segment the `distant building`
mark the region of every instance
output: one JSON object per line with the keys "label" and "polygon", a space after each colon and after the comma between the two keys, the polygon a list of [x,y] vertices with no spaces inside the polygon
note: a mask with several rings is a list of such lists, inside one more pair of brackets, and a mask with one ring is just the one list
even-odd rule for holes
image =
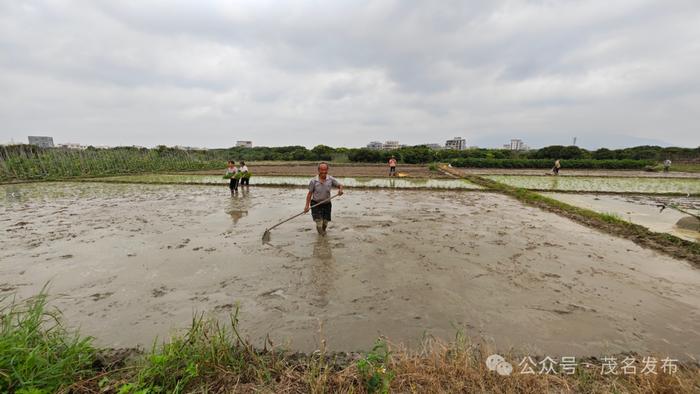
{"label": "distant building", "polygon": [[237,141],[236,143],[236,147],[252,148],[253,146],[252,141]]}
{"label": "distant building", "polygon": [[50,148],[54,147],[53,137],[41,136],[28,136],[28,143],[31,145],[35,145],[44,148]]}
{"label": "distant building", "polygon": [[184,146],[176,145],[178,146],[174,146],[173,148],[181,150],[191,151],[196,150],[206,150],[206,148],[195,147],[189,146]]}
{"label": "distant building", "polygon": [[431,144],[426,144],[424,145],[430,148],[435,150],[439,150],[443,149],[443,146],[441,144],[433,143],[429,143]]}
{"label": "distant building", "polygon": [[509,144],[504,144],[502,148],[513,151],[520,151],[529,150],[530,148],[526,144],[525,145],[521,139],[511,139]]}
{"label": "distant building", "polygon": [[370,149],[378,150],[383,149],[383,143],[378,141],[373,141],[369,143],[368,143],[366,147]]}
{"label": "distant building", "polygon": [[466,141],[464,138],[458,137],[453,137],[455,138],[446,141],[445,145],[445,149],[460,150],[465,150],[466,148]]}
{"label": "distant building", "polygon": [[383,149],[387,150],[398,149],[402,147],[402,145],[397,141],[387,140],[383,145]]}
{"label": "distant building", "polygon": [[69,149],[83,150],[87,149],[87,147],[77,143],[65,143],[63,144],[58,144],[59,149],[60,148]]}

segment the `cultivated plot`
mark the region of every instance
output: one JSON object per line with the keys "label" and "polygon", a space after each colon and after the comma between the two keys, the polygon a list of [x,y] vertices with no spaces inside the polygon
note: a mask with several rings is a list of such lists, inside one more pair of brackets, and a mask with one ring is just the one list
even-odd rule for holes
{"label": "cultivated plot", "polygon": [[687,240],[696,242],[700,242],[700,221],[694,217],[700,215],[700,198],[694,197],[679,197],[636,195],[611,195],[589,194],[559,193],[542,193],[548,196],[572,205],[596,211],[600,213],[612,215],[624,220],[646,227],[652,231],[668,233]]}
{"label": "cultivated plot", "polygon": [[535,190],[569,191],[598,192],[643,193],[674,193],[695,195],[700,194],[700,179],[684,178],[639,178],[623,177],[617,178],[607,177],[559,176],[523,176],[501,175],[489,175],[483,177],[512,186]]}
{"label": "cultivated plot", "polygon": [[259,238],[266,226],[303,209],[305,191],[295,188],[252,188],[232,198],[227,189],[189,185],[141,185],[94,183],[44,183],[3,186],[0,226],[0,288],[5,294],[15,290],[19,296],[35,295],[47,280],[65,319],[106,346],[146,345],[189,323],[194,311],[206,311],[223,319],[240,304],[242,329],[258,345],[269,333],[273,341],[301,351],[317,349],[319,326],[331,350],[367,349],[379,334],[410,344],[426,334],[452,339],[458,330],[506,351],[512,347],[537,355],[604,355],[627,351],[667,355],[681,359],[698,359],[700,351],[700,272],[686,263],[642,248],[632,242],[604,234],[498,194],[464,191],[352,190],[334,202],[333,220],[327,237],[318,237],[308,216],[273,230],[271,244],[262,245]]}

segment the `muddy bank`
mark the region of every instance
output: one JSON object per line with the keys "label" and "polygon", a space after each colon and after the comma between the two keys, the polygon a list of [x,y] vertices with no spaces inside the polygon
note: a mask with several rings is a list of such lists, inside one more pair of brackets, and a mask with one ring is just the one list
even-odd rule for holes
{"label": "muddy bank", "polygon": [[[603,177],[631,177],[654,178],[691,178],[700,179],[700,173],[695,172],[671,172],[667,173],[659,172],[651,172],[636,170],[620,170],[598,169],[563,169],[560,173],[559,177],[576,176]],[[498,175],[547,176],[551,175],[551,171],[544,169],[511,169],[489,168],[459,168],[457,169],[468,175]]]}
{"label": "muddy bank", "polygon": [[[577,169],[564,169],[560,176],[620,177],[669,178],[700,178],[700,173],[686,172],[650,172],[638,170]],[[291,175],[308,176],[316,173],[316,163],[300,162],[249,162],[248,165],[254,173],[261,175]],[[331,162],[332,172],[341,176],[380,177],[388,176],[388,167],[384,164],[358,163],[350,163],[336,164]],[[471,175],[522,175],[545,176],[548,171],[544,169],[519,169],[497,168],[459,168],[459,170]],[[400,164],[397,169],[408,176],[421,178],[430,177],[444,178],[445,174],[429,170],[428,165]],[[224,167],[220,170],[213,170],[196,171],[187,173],[214,175],[223,173]]]}
{"label": "muddy bank", "polygon": [[[302,164],[286,163],[266,164],[260,165],[253,163],[249,163],[248,165],[252,173],[256,175],[283,176],[315,176],[317,173],[317,164]],[[331,172],[334,176],[343,177],[367,177],[371,178],[388,177],[388,165],[364,164],[360,165],[356,164],[351,165],[347,164],[335,164],[331,163]],[[412,178],[448,178],[445,175],[437,171],[431,171],[427,165],[398,165],[397,172],[402,176]],[[220,170],[209,170],[182,173],[186,174],[221,175],[225,170],[225,166]]]}
{"label": "muddy bank", "polygon": [[[386,178],[361,178],[336,176],[335,178],[346,187],[370,189],[382,188],[401,189],[481,189],[481,187],[466,180],[453,178],[445,179],[415,178],[404,177]],[[229,180],[216,175],[168,174],[142,174],[86,179],[82,181],[95,182],[165,184],[184,184],[217,185],[228,186]],[[276,176],[254,175],[249,182],[253,186],[294,186],[307,187],[311,177],[297,176]]]}
{"label": "muddy bank", "polygon": [[625,351],[650,352],[698,361],[700,346],[700,271],[685,263],[520,203],[503,195],[477,192],[351,191],[334,203],[334,216],[327,238],[314,234],[310,217],[293,221],[272,232],[272,244],[263,246],[259,240],[265,227],[302,209],[305,191],[298,189],[255,188],[232,199],[226,187],[61,183],[20,185],[13,193],[1,192],[0,294],[33,295],[50,279],[56,305],[63,310],[67,321],[80,326],[84,333],[96,336],[100,344],[116,347],[150,344],[153,339],[188,325],[194,311],[206,311],[223,319],[239,304],[241,308],[241,325],[247,336],[260,345],[268,332],[275,343],[306,351],[316,348],[320,328],[331,350],[367,350],[377,335],[411,343],[428,334],[451,339],[458,329],[507,351],[511,346],[533,354],[601,356]]}

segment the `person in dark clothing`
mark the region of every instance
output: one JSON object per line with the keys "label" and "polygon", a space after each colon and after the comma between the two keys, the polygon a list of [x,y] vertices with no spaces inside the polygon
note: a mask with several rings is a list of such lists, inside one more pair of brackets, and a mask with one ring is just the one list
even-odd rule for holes
{"label": "person in dark clothing", "polygon": [[237,193],[238,189],[238,181],[239,181],[237,177],[238,170],[235,166],[234,162],[231,160],[227,161],[228,165],[226,172],[226,177],[230,177],[230,181],[229,186],[232,194],[233,194]]}

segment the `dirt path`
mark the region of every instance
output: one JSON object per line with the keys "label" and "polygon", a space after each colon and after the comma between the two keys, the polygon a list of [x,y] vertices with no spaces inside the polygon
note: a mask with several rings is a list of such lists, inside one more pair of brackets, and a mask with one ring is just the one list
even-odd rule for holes
{"label": "dirt path", "polygon": [[153,339],[188,324],[194,311],[207,311],[223,318],[240,303],[243,332],[259,344],[268,332],[275,343],[301,350],[316,349],[319,324],[331,350],[367,349],[380,333],[396,341],[416,341],[426,333],[452,339],[457,330],[492,343],[498,349],[520,348],[531,354],[603,356],[624,351],[650,352],[682,359],[700,359],[700,271],[685,263],[575,223],[563,217],[523,205],[504,195],[477,192],[351,191],[334,203],[334,218],[326,239],[313,233],[310,218],[300,218],[272,232],[272,244],[263,246],[260,241],[264,227],[303,208],[304,190],[277,188],[255,189],[232,200],[226,188],[113,184],[41,184],[16,185],[12,195],[2,190],[0,204],[0,294],[33,295],[50,279],[56,306],[62,309],[67,320],[108,346],[149,345]]}
{"label": "dirt path", "polygon": [[[255,176],[259,175],[282,176],[314,176],[317,172],[317,166],[314,164],[274,164],[256,165],[253,163],[248,166]],[[375,178],[388,177],[388,167],[384,165],[371,164],[367,165],[357,165],[331,164],[331,172],[333,176],[344,177],[366,177]],[[402,176],[413,178],[448,178],[445,175],[437,171],[430,171],[427,165],[398,165],[397,172]],[[222,174],[225,169],[219,170],[207,170],[203,171],[187,172],[187,174],[195,174],[218,175]]]}
{"label": "dirt path", "polygon": [[[667,173],[659,172],[651,172],[636,170],[609,170],[605,169],[601,170],[591,169],[562,169],[559,177],[576,176],[620,177],[669,178],[700,178],[700,173],[684,172],[671,172]],[[466,174],[475,175],[522,175],[547,176],[550,172],[546,169],[512,169],[490,168],[460,168],[458,169]]]}

